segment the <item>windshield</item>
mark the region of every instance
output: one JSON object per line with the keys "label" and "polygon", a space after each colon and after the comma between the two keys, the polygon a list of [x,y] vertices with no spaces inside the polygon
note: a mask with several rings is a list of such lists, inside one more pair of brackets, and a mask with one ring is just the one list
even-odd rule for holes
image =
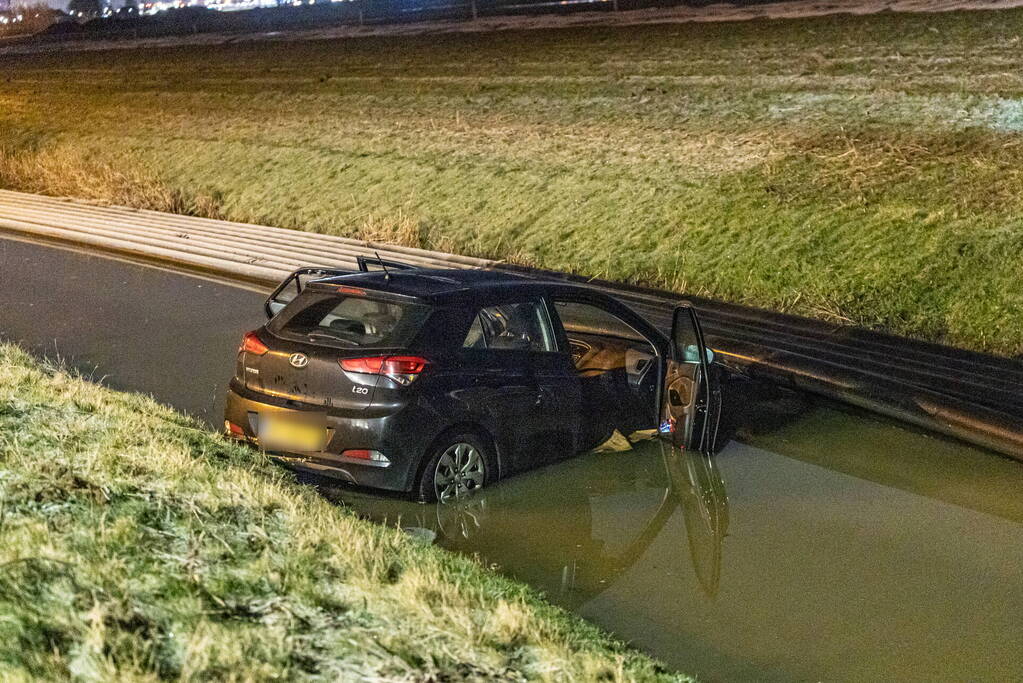
{"label": "windshield", "polygon": [[425,320],[430,309],[424,305],[376,300],[362,296],[343,296],[309,292],[299,297],[282,313],[271,327],[271,331],[287,338],[342,347],[399,347],[407,345]]}

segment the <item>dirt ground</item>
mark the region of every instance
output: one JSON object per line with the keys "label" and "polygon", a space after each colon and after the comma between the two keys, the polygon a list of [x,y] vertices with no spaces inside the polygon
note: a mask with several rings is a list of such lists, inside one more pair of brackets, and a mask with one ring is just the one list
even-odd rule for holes
{"label": "dirt ground", "polygon": [[214,45],[237,42],[296,40],[324,40],[365,36],[383,36],[537,29],[582,26],[622,26],[648,24],[742,21],[757,19],[790,19],[840,14],[864,15],[885,12],[921,13],[966,10],[996,10],[1023,7],[1023,0],[833,0],[827,1],[783,0],[779,2],[746,6],[722,3],[699,7],[658,8],[617,12],[583,12],[566,15],[484,17],[474,21],[436,21],[374,26],[335,26],[322,28],[243,34],[204,34],[143,39],[93,40],[80,40],[57,43],[22,43],[5,46],[0,41],[0,55],[73,50],[98,50],[193,45]]}

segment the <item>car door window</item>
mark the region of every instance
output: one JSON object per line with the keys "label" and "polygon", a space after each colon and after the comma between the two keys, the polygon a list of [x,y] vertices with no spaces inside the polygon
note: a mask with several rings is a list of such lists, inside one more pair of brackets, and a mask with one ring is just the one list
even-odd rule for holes
{"label": "car door window", "polygon": [[721,407],[720,395],[715,374],[711,372],[711,353],[707,349],[697,315],[691,304],[684,302],[674,310],[672,333],[672,354],[666,368],[662,403],[663,417],[660,427],[661,434],[669,435],[674,445],[689,450],[709,453],[714,451]]}
{"label": "car door window", "polygon": [[476,315],[463,343],[464,348],[477,349],[552,352],[557,350],[556,341],[545,308],[540,301],[523,302],[503,304],[482,308]]}

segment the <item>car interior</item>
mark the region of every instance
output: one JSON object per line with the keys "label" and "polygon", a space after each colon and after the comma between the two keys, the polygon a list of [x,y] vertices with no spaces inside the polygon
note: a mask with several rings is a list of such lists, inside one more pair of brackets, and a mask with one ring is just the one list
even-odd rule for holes
{"label": "car interior", "polygon": [[464,343],[464,348],[536,351],[550,351],[557,347],[549,326],[546,322],[541,308],[534,302],[524,302],[491,306],[482,309],[472,323]]}
{"label": "car interior", "polygon": [[583,381],[584,400],[591,415],[626,436],[638,431],[656,427],[657,419],[655,412],[658,379],[656,353],[652,344],[625,322],[608,312],[594,305],[569,301],[555,301],[555,307],[569,340],[573,362],[580,377]]}
{"label": "car interior", "polygon": [[407,306],[358,297],[347,297],[339,300],[331,296],[311,305],[289,321],[285,327],[290,332],[323,339],[333,339],[357,346],[368,346],[381,343],[393,335],[408,311]]}

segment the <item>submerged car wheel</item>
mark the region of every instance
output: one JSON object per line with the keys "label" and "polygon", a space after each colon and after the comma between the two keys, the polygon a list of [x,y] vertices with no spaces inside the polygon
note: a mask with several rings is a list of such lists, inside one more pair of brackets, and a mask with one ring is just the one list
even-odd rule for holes
{"label": "submerged car wheel", "polygon": [[427,463],[422,474],[419,487],[419,496],[421,500],[446,502],[465,497],[488,483],[494,475],[492,465],[493,460],[489,449],[479,437],[473,434],[461,434],[450,438],[444,439]]}

